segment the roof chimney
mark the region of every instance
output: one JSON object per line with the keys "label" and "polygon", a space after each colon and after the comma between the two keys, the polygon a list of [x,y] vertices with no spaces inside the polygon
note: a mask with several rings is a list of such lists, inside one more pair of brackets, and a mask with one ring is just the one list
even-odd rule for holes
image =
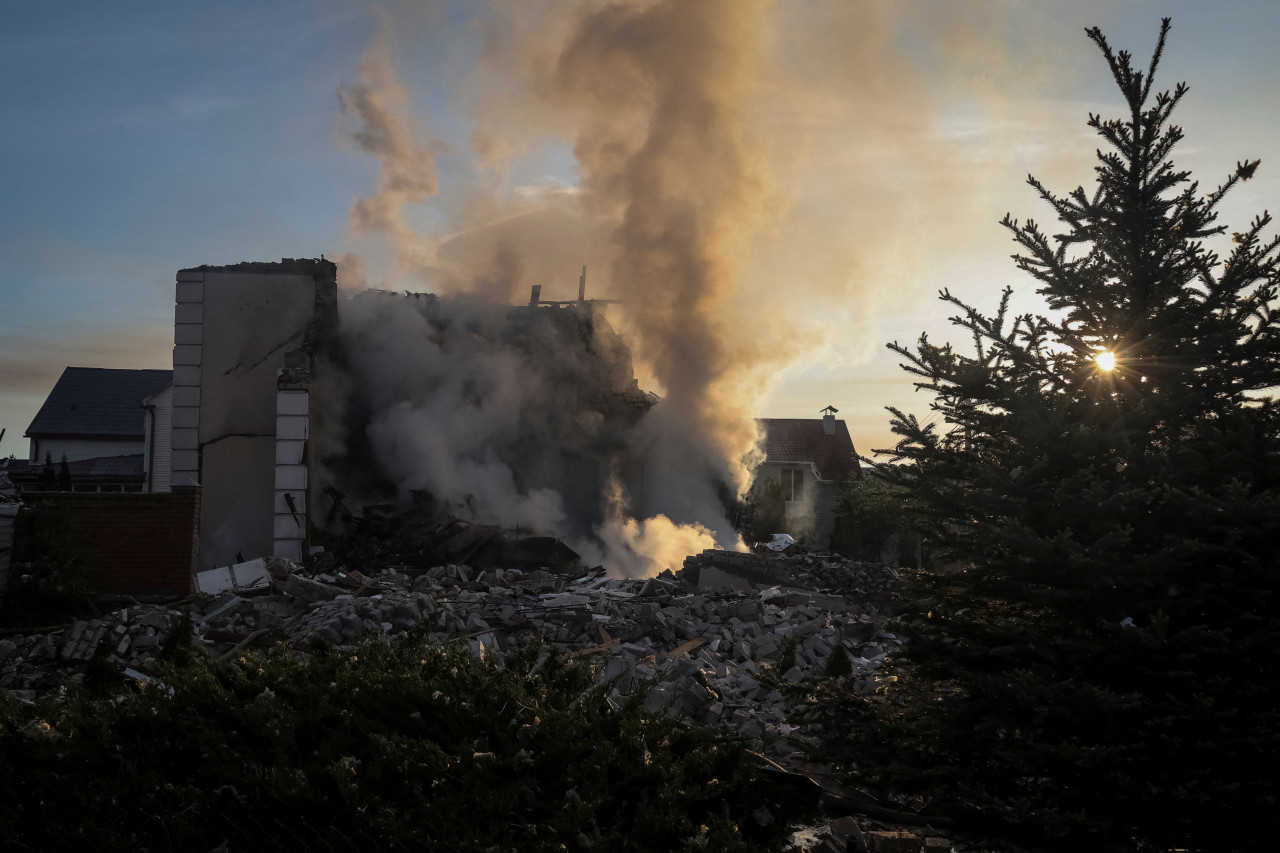
{"label": "roof chimney", "polygon": [[531,291],[531,298],[529,304],[530,307],[537,307],[540,301],[541,285],[533,285]]}
{"label": "roof chimney", "polygon": [[586,271],[586,266],[584,265],[582,269],[582,273],[580,278],[579,287],[578,302],[581,303],[585,301]]}
{"label": "roof chimney", "polygon": [[839,411],[833,406],[829,405],[822,410],[824,414],[823,419],[823,430],[826,435],[835,435],[835,414]]}

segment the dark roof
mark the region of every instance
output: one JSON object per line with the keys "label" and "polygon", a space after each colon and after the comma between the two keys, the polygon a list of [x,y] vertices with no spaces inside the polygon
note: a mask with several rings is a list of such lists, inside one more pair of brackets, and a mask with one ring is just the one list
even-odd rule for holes
{"label": "dark roof", "polygon": [[835,420],[833,435],[826,434],[822,419],[759,419],[765,434],[763,446],[767,462],[801,463],[814,463],[822,480],[861,479],[861,473],[854,446],[845,421]]}
{"label": "dark roof", "polygon": [[67,436],[96,436],[144,439],[144,418],[140,407],[145,399],[172,381],[172,370],[140,370],[67,367],[25,433],[28,437]]}
{"label": "dark roof", "polygon": [[[69,462],[68,466],[73,482],[97,479],[123,480],[134,479],[141,481],[143,477],[143,454],[127,455],[91,458]],[[40,476],[44,466],[43,460],[36,463],[16,459],[10,461],[4,471],[12,477],[27,479]],[[55,477],[59,467],[59,460],[54,459]]]}

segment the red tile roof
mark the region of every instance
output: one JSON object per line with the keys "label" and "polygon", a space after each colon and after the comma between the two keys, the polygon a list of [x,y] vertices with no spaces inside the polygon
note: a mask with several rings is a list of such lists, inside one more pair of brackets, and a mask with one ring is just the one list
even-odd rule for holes
{"label": "red tile roof", "polygon": [[822,480],[861,479],[861,472],[854,446],[846,424],[843,420],[835,420],[833,435],[826,434],[822,419],[760,419],[759,422],[765,433],[764,448],[768,462],[814,463]]}

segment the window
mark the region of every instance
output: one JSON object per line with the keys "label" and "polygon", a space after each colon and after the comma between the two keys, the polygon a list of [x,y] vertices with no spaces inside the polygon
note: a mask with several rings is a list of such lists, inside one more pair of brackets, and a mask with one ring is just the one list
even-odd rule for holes
{"label": "window", "polygon": [[805,469],[781,469],[781,483],[784,499],[789,502],[804,500],[803,499]]}

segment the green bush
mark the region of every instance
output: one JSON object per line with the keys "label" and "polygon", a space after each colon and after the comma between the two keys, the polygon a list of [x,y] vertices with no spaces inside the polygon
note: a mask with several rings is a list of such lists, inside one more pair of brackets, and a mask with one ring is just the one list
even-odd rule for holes
{"label": "green bush", "polygon": [[910,525],[912,501],[907,487],[891,483],[877,476],[868,476],[862,480],[848,483],[837,506],[830,546],[833,551],[855,560],[879,561],[888,547],[889,562],[898,565],[916,565],[921,540]]}
{"label": "green bush", "polygon": [[[389,641],[374,638],[347,652],[320,645],[303,661],[285,647],[220,663],[199,652],[187,663],[162,666],[148,685],[113,697],[85,689],[32,707],[0,698],[0,835],[12,849],[69,849],[90,842],[94,850],[179,849],[280,850],[767,850],[780,848],[789,817],[809,817],[817,803],[796,804],[739,745],[706,729],[688,729],[662,715],[647,715],[638,700],[614,711],[586,663],[570,662],[535,644],[507,655],[503,663],[476,659],[465,646],[434,646],[420,633]],[[763,827],[750,814],[763,805],[779,819]]]}
{"label": "green bush", "polygon": [[89,610],[92,593],[86,578],[87,557],[73,518],[66,510],[51,503],[41,503],[33,507],[24,507],[15,518],[12,557],[7,586],[0,604],[0,624],[17,627],[50,625],[81,615]]}

